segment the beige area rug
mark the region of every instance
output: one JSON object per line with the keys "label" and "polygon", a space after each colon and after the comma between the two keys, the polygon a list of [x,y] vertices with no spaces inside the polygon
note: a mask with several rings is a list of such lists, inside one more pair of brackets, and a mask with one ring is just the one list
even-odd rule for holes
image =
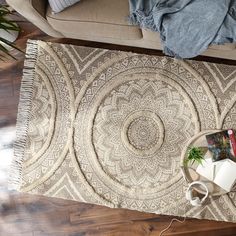
{"label": "beige area rug", "polygon": [[11,184],[20,191],[52,197],[56,197],[114,207],[133,209],[141,211],[180,216],[184,215],[186,205],[187,216],[191,217],[227,221],[236,221],[236,192],[214,198],[210,198],[203,207],[191,207],[185,199],[186,184],[180,172],[180,155],[188,140],[201,131],[225,128],[236,128],[236,67],[203,62],[174,60],[170,58],[137,54],[93,48],[33,41],[29,41],[27,51],[19,108],[17,128],[17,141],[15,147],[15,160],[12,171]]}

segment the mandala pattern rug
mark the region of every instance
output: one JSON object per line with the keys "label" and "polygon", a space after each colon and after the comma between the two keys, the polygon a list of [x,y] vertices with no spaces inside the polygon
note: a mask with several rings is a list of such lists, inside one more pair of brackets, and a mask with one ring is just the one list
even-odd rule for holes
{"label": "mandala pattern rug", "polygon": [[236,66],[231,66],[204,62],[176,60],[171,58],[92,48],[35,41],[28,41],[24,72],[22,82],[17,125],[17,140],[15,146],[15,157],[10,180],[12,187],[24,192],[102,205],[114,208],[125,208],[154,213],[181,216],[185,214],[189,217],[236,222],[236,196],[235,192],[216,197],[210,197],[202,207],[191,207],[185,198],[186,184],[180,170],[180,156],[189,139],[205,130],[214,130],[230,128],[236,129]]}

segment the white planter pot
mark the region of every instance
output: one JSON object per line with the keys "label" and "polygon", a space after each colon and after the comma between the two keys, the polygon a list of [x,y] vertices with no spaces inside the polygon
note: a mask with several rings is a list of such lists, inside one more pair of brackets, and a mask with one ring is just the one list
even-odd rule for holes
{"label": "white planter pot", "polygon": [[0,37],[1,37],[11,42],[14,42],[17,38],[19,34],[19,32],[17,31],[12,31],[12,30],[8,32],[8,31],[1,29],[0,30]]}
{"label": "white planter pot", "polygon": [[[14,31],[12,30],[8,31],[1,29],[0,30],[0,37],[1,37],[11,42],[14,42],[17,38],[19,34],[19,32],[18,31]],[[10,49],[11,47],[2,42],[0,42],[3,46]]]}

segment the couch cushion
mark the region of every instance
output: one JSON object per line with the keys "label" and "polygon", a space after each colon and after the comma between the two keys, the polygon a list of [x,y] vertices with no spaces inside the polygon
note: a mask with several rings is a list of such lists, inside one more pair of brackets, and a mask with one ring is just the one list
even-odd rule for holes
{"label": "couch cushion", "polygon": [[[143,39],[149,41],[156,42],[156,45],[162,48],[162,44],[160,38],[159,33],[151,31],[151,30],[146,29],[142,29]],[[234,50],[236,45],[235,43],[226,43],[228,44],[220,45],[211,45],[210,44],[209,49],[218,50],[222,50],[226,51],[230,50]]]}
{"label": "couch cushion", "polygon": [[142,28],[142,31],[143,39],[150,42],[154,42],[156,46],[157,47],[162,48],[162,44],[161,42],[159,33],[157,32],[152,31],[148,29]]}
{"label": "couch cushion", "polygon": [[72,6],[57,14],[53,14],[50,6],[47,11],[47,19],[54,29],[68,36],[70,33],[78,38],[78,39],[86,37],[86,38],[90,37],[92,41],[94,37],[104,37],[108,38],[132,40],[142,38],[142,33],[140,29],[136,26],[130,26],[128,23],[127,17],[129,14],[129,5],[127,0],[81,0],[80,2]]}

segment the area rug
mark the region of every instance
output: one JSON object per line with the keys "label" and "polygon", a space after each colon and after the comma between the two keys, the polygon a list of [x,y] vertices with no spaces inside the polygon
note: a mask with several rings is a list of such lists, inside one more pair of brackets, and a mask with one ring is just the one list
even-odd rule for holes
{"label": "area rug", "polygon": [[17,126],[17,140],[15,146],[15,157],[10,178],[11,186],[22,192],[61,198],[102,205],[114,208],[123,208],[168,215],[185,216],[199,218],[236,222],[236,196],[235,192],[217,197],[212,197],[201,207],[192,207],[185,199],[186,184],[180,170],[180,155],[189,139],[204,130],[236,128],[236,66],[231,66],[204,62],[176,60],[171,58],[145,55],[126,52],[51,43],[39,41],[29,41],[28,44],[21,90]]}

